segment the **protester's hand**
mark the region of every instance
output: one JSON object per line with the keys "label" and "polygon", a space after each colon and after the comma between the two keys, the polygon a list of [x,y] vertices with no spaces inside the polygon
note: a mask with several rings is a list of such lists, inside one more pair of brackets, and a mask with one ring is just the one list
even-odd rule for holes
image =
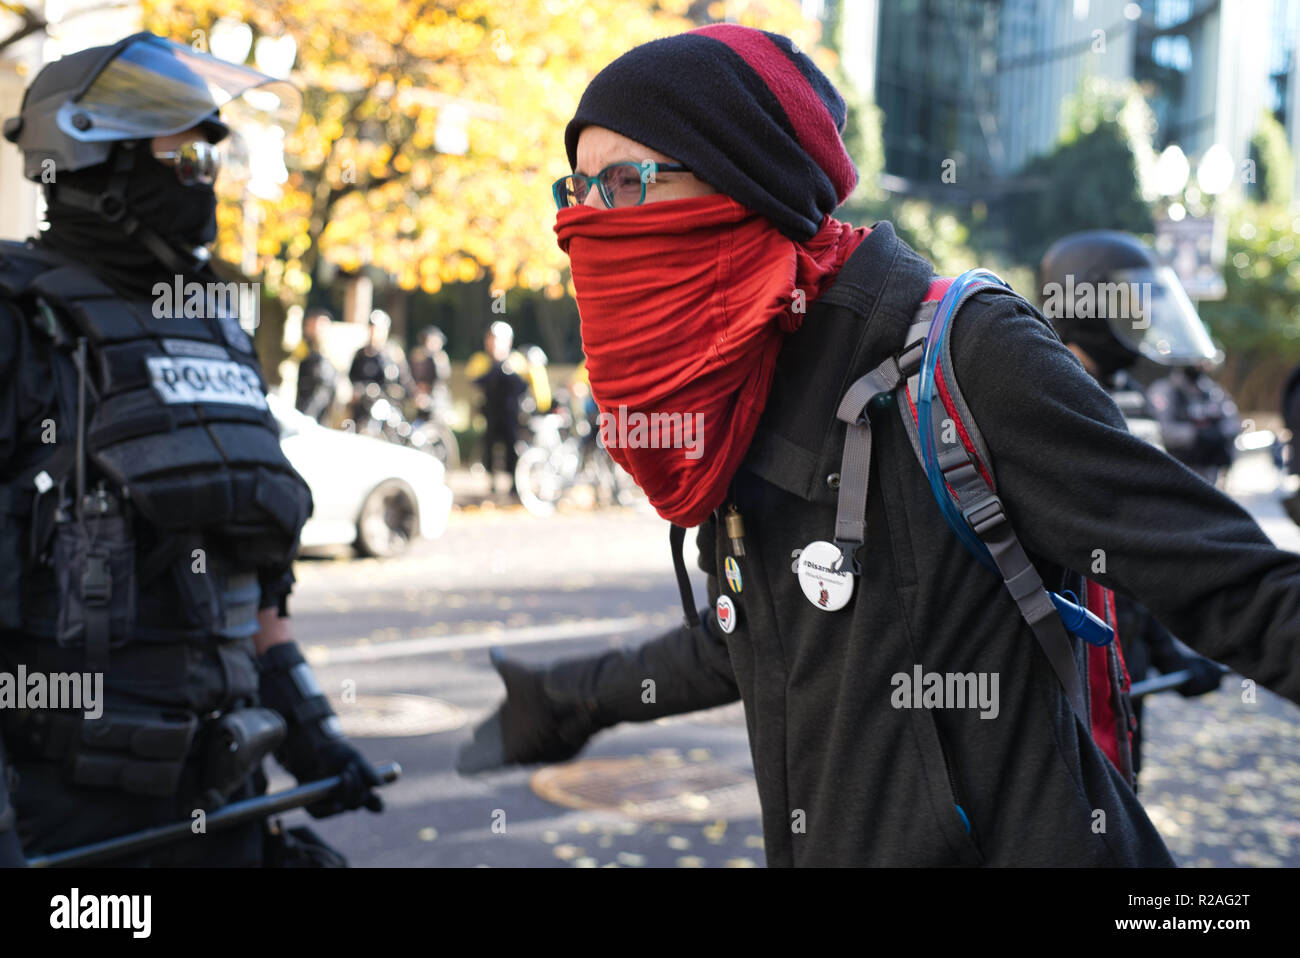
{"label": "protester's hand", "polygon": [[1215,690],[1219,687],[1224,673],[1221,667],[1213,661],[1200,656],[1188,656],[1180,667],[1192,671],[1192,676],[1177,688],[1178,693],[1187,698],[1202,695]]}
{"label": "protester's hand", "polygon": [[492,649],[491,660],[505,686],[506,698],[492,715],[475,728],[472,740],[460,750],[457,768],[462,773],[480,772],[506,765],[564,761],[578,754],[599,727],[582,708],[559,701],[547,693],[544,680],[546,671],[507,660],[500,649]]}

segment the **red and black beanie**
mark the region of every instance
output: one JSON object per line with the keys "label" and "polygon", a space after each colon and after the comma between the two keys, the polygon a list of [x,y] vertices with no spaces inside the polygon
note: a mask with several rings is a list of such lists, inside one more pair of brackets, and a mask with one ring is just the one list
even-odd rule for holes
{"label": "red and black beanie", "polygon": [[686,165],[703,181],[771,220],[784,235],[799,241],[810,239],[829,215],[848,197],[857,182],[857,173],[841,139],[847,114],[844,100],[813,61],[784,36],[732,24],[716,24],[637,46],[605,67],[588,86],[564,137],[570,166],[575,166],[578,137],[586,126],[601,126],[644,144]]}

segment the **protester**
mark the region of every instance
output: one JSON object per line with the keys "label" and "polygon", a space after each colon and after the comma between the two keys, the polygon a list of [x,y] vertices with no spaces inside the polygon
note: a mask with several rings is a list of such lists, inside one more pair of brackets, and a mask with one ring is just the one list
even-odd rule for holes
{"label": "protester", "polygon": [[[534,668],[499,659],[508,697],[463,752],[462,769],[569,758],[599,729],[743,699],[770,865],[1171,865],[1172,859],[1125,776],[1096,742],[1061,674],[1080,663],[1078,638],[1064,664],[1046,657],[1005,584],[978,564],[944,521],[897,410],[871,420],[871,483],[860,487],[866,506],[841,518],[868,531],[860,548],[837,532],[842,476],[846,422],[836,417],[848,389],[907,345],[907,331],[934,281],[933,268],[903,243],[887,221],[856,230],[832,217],[857,181],[842,139],[845,103],[811,59],[781,36],[726,23],[638,46],[606,67],[587,87],[564,139],[573,174],[555,183],[558,241],[570,258],[592,391],[602,411],[702,417],[703,455],[658,443],[610,448],[668,522],[685,605],[691,588],[680,559],[681,530],[694,526],[711,602],[698,618],[640,647]],[[1300,702],[1300,557],[1277,549],[1240,507],[1160,451],[1130,434],[1116,406],[1034,308],[1007,293],[983,292],[966,301],[949,345],[965,403],[980,425],[998,492],[989,522],[1011,523],[1034,563],[1025,572],[1057,589],[1085,574],[1135,597],[1196,650]],[[965,676],[983,683],[978,708],[958,706],[951,696],[899,695],[915,677],[929,688]],[[835,554],[835,567],[803,561],[804,551]]]}
{"label": "protester", "polygon": [[526,367],[524,374],[529,386],[529,393],[534,413],[545,414],[551,411],[553,399],[548,370],[549,360],[544,350],[540,346],[532,345],[521,347],[521,352],[525,359]]}
{"label": "protester", "polygon": [[446,340],[442,330],[435,326],[429,326],[422,332],[419,345],[412,353],[410,363],[411,374],[416,388],[416,403],[419,408],[439,410],[446,408],[450,401],[450,388],[451,368],[450,359],[445,349]]}
{"label": "protester", "polygon": [[388,341],[392,319],[384,310],[375,309],[369,314],[367,343],[354,354],[349,373],[353,391],[351,416],[359,429],[366,421],[370,405],[366,387],[372,384],[377,385],[385,398],[400,400],[415,393],[415,386],[405,359]]}
{"label": "protester", "polygon": [[521,402],[529,387],[523,375],[527,363],[513,349],[513,328],[502,320],[491,324],[485,338],[483,360],[472,357],[466,373],[482,393],[482,410],[486,424],[483,439],[482,463],[489,477],[490,483],[494,482],[498,448],[502,450],[505,470],[510,476],[510,495],[518,500],[515,470],[518,460],[518,450]]}
{"label": "protester", "polygon": [[322,352],[322,334],[334,318],[329,310],[319,307],[308,309],[303,320],[303,352],[298,365],[297,397],[295,405],[298,411],[321,423],[327,424],[336,397],[338,373],[332,363]]}

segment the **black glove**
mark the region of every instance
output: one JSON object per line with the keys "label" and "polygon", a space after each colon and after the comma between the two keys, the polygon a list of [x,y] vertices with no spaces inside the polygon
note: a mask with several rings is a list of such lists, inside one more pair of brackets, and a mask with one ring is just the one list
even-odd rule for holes
{"label": "black glove", "polygon": [[1219,689],[1224,673],[1220,666],[1211,660],[1200,656],[1187,656],[1181,664],[1180,668],[1192,671],[1192,676],[1176,688],[1180,695],[1187,698],[1198,696]]}
{"label": "black glove", "polygon": [[278,760],[301,784],[338,775],[342,783],[325,798],[306,807],[313,817],[322,818],[363,807],[375,812],[383,811],[383,801],[373,789],[382,783],[378,772],[343,736],[338,720],[295,643],[273,645],[258,661],[260,672],[259,690],[262,704],[280,713],[288,725],[287,737],[275,754]]}
{"label": "black glove", "polygon": [[492,649],[491,659],[506,686],[506,699],[491,717],[475,728],[473,740],[460,751],[458,771],[473,772],[513,764],[564,761],[576,755],[596,732],[623,722],[642,722],[735,702],[739,697],[726,646],[708,627],[714,610],[704,609],[696,626],[682,625],[634,649],[615,649],[534,668],[506,660],[500,649]]}
{"label": "black glove", "polygon": [[576,674],[587,660],[580,660],[557,667],[535,668],[507,660],[500,648],[492,648],[490,658],[505,686],[506,697],[495,713],[475,728],[471,741],[461,748],[456,769],[462,773],[478,772],[506,765],[564,761],[578,754],[593,734],[603,727],[596,715],[594,704],[575,694],[566,694],[556,686],[566,684],[572,690],[576,688]]}

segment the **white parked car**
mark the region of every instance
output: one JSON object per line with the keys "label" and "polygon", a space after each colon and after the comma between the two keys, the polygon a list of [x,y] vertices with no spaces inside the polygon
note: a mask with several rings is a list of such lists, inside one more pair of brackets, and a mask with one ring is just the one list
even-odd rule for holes
{"label": "white parked car", "polygon": [[363,554],[384,557],[401,554],[416,537],[434,539],[443,533],[452,507],[452,492],[446,484],[444,467],[433,455],[380,440],[324,427],[274,395],[268,395],[268,403],[280,425],[281,445],[286,457],[308,483],[314,500],[314,512],[302,530],[300,546],[353,545]]}

